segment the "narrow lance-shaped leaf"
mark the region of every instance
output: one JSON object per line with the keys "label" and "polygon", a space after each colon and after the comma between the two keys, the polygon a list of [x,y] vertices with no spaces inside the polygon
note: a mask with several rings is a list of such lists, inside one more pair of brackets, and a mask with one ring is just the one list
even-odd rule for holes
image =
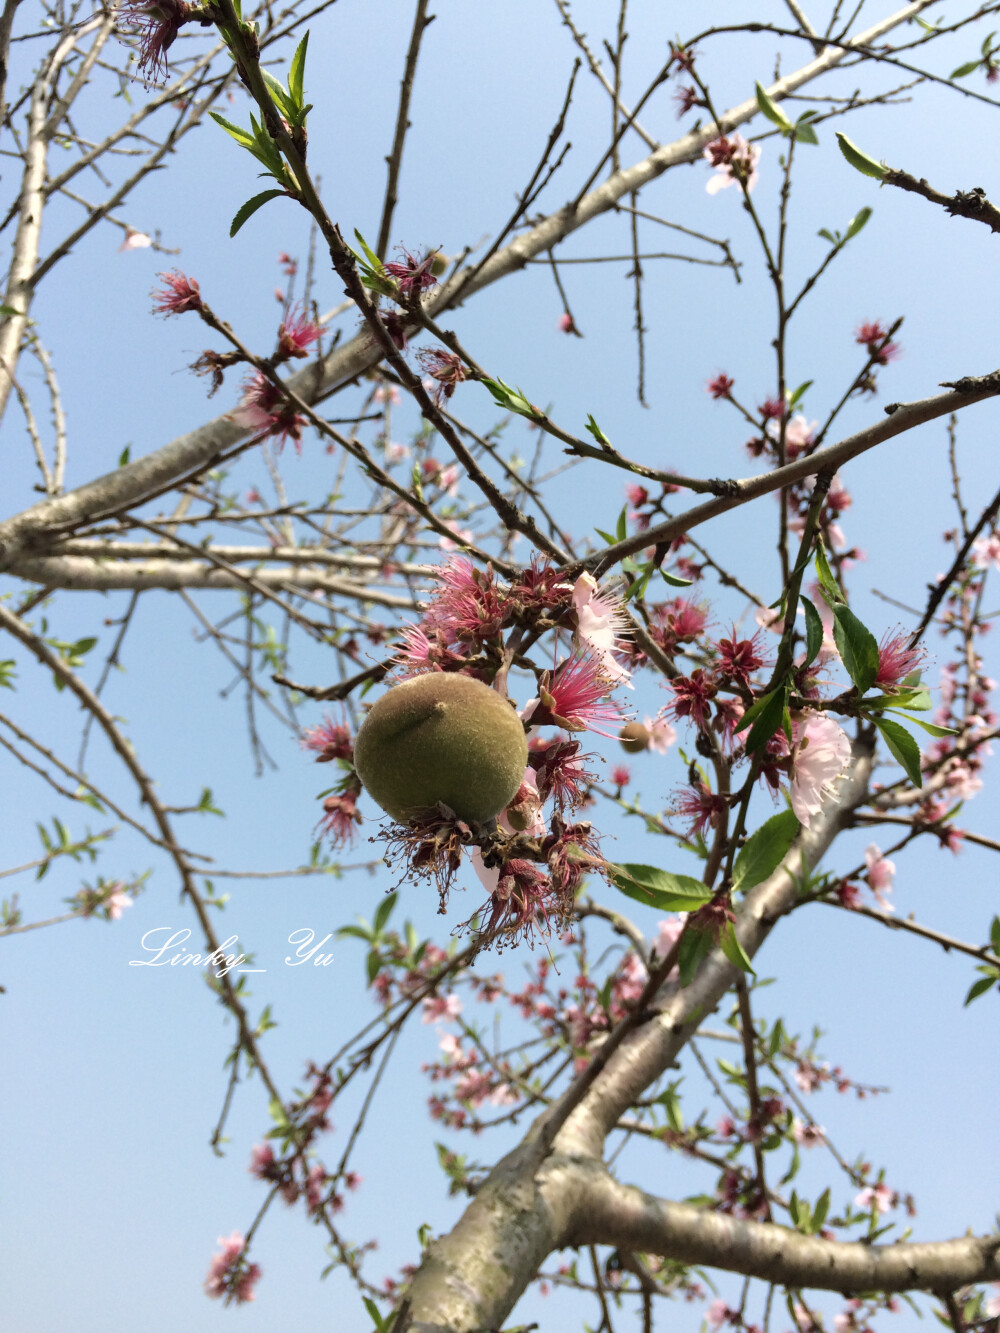
{"label": "narrow lance-shaped leaf", "polygon": [[[957,729],[941,726],[916,717],[908,717],[908,720],[922,729],[933,737],[938,738],[949,735],[958,735]],[[894,708],[887,711],[897,711]]]}
{"label": "narrow lance-shaped leaf", "polygon": [[825,598],[831,606],[846,603],[846,599],[837,582],[831,569],[822,543],[818,541],[815,550],[815,562],[818,581]]}
{"label": "narrow lance-shaped leaf", "polygon": [[241,127],[234,124],[215,111],[210,111],[209,116],[243,147],[252,150],[254,142],[253,135]]}
{"label": "narrow lance-shaped leaf", "polygon": [[611,448],[611,442],[597,423],[592,414],[588,414],[585,428],[602,448]]}
{"label": "narrow lance-shaped leaf", "polygon": [[398,893],[392,892],[379,904],[374,917],[373,928],[376,935],[381,935],[396,904]]}
{"label": "narrow lance-shaped leaf", "polygon": [[742,720],[744,725],[749,715],[753,714],[753,723],[745,743],[746,754],[752,754],[761,749],[782,725],[787,700],[787,687],[782,685],[759,700],[748,711]]}
{"label": "narrow lance-shaped leaf", "polygon": [[304,70],[309,37],[308,30],[295,50],[290,64],[288,84],[290,93],[297,108],[301,109],[304,98]]}
{"label": "narrow lance-shaped leaf", "polygon": [[815,660],[822,646],[823,638],[823,627],[821,618],[813,602],[802,594],[801,601],[804,611],[806,626],[806,659],[804,665],[808,666]]}
{"label": "narrow lance-shaped leaf", "polygon": [[245,202],[234,216],[229,233],[231,238],[235,236],[250,217],[271,199],[287,194],[284,190],[276,189],[271,189],[262,192]]}

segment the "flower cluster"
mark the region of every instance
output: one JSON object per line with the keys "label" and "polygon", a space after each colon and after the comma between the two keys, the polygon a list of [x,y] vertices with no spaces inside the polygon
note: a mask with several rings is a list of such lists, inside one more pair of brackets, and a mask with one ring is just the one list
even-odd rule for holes
{"label": "flower cluster", "polygon": [[226,1305],[232,1303],[241,1304],[255,1300],[255,1288],[261,1276],[261,1267],[257,1264],[248,1262],[246,1258],[246,1243],[243,1234],[235,1231],[228,1237],[220,1237],[217,1242],[221,1249],[211,1260],[204,1285],[205,1292],[212,1299],[222,1299]]}
{"label": "flower cluster", "polygon": [[287,440],[291,439],[297,451],[301,453],[302,430],[308,425],[306,418],[297,412],[276,384],[261,372],[254,372],[245,383],[241,403],[230,415],[233,421],[263,436],[276,438],[279,448],[283,447]]}
{"label": "flower cluster", "polygon": [[723,136],[710,142],[703,151],[703,156],[717,172],[706,185],[707,193],[714,194],[736,183],[750,192],[758,180],[757,166],[761,155],[760,145],[751,145],[737,132],[727,137]]}

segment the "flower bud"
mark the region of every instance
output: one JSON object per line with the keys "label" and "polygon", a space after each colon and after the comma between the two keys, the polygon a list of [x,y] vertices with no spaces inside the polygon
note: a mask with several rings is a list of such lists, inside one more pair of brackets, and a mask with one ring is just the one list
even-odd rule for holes
{"label": "flower bud", "polygon": [[519,792],[527,762],[527,745],[523,727],[512,706],[493,689],[467,675],[432,671],[392,687],[371,709],[356,736],[354,755],[356,770],[370,796],[391,816],[403,824],[430,815],[441,802],[464,821],[481,823],[496,817]]}
{"label": "flower bud", "polygon": [[643,724],[636,721],[632,721],[624,725],[619,733],[619,740],[624,750],[629,753],[637,753],[645,750],[649,747],[650,735],[648,730]]}

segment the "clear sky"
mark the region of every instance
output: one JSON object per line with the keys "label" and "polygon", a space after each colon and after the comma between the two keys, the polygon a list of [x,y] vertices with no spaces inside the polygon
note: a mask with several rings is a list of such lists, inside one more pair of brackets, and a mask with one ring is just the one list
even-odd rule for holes
{"label": "clear sky", "polygon": [[[253,1305],[224,1310],[200,1289],[217,1237],[249,1227],[263,1194],[245,1167],[268,1125],[266,1098],[255,1081],[237,1089],[222,1157],[208,1146],[224,1097],[231,1022],[193,969],[140,967],[145,933],[197,929],[169,864],[122,827],[95,867],[61,859],[39,883],[29,874],[4,880],[30,920],[54,914],[85,880],[151,874],[142,895],[117,923],[74,922],[3,939],[4,1162],[2,1324],[21,1333],[297,1328],[360,1333],[372,1326],[352,1286],[338,1271],[323,1282],[324,1240],[299,1211],[273,1206],[253,1252],[265,1273]],[[706,164],[671,171],[644,195],[644,208],[731,242],[743,272],[667,260],[647,264],[647,409],[636,404],[632,296],[624,262],[561,269],[582,340],[558,331],[561,304],[546,265],[532,266],[472,299],[446,320],[482,363],[580,434],[588,412],[632,458],[704,477],[750,475],[745,425],[704,386],[724,370],[754,406],[774,391],[772,294],[736,190],[708,195]],[[972,962],[818,905],[778,930],[759,959],[759,1011],[805,1036],[822,1027],[821,1054],[857,1080],[892,1090],[862,1102],[826,1090],[810,1106],[848,1160],[862,1153],[919,1204],[912,1234],[927,1241],[990,1228],[998,1205],[996,997],[963,1009]],[[232,383],[207,405],[204,384],[185,369],[208,341],[194,319],[155,320],[148,297],[158,271],[177,263],[248,343],[268,351],[276,322],[280,251],[307,259],[305,215],[278,200],[229,240],[232,213],[258,186],[249,159],[207,122],[165,171],[148,179],[119,215],[178,254],[119,250],[121,232],[98,227],[41,287],[35,314],[59,372],[70,429],[69,487],[112,469],[127,444],[136,458],[235,404]],[[815,234],[871,206],[874,215],[795,319],[789,382],[814,381],[803,410],[821,419],[857,371],[857,325],[904,316],[901,357],[881,373],[879,397],[854,400],[839,419],[841,435],[880,419],[885,402],[931,396],[940,382],[997,368],[995,236],[852,171],[827,127],[801,154],[790,205],[789,271],[801,281],[827,249]],[[255,774],[242,696],[228,667],[174,595],[146,594],[105,697],[169,805],[193,805],[207,786],[223,813],[181,816],[187,845],[234,870],[280,870],[306,862],[326,776],[266,712],[258,720],[273,765]],[[417,78],[393,241],[455,254],[494,232],[530,174],[560,106],[575,51],[553,5],[521,0],[499,7],[440,0]],[[318,943],[358,915],[370,918],[392,880],[384,869],[332,878],[216,881],[232,897],[216,927],[255,953],[251,1013],[270,1003],[277,1026],[264,1045],[280,1086],[288,1091],[375,1013],[358,942],[329,940],[330,967],[290,966],[292,932],[314,930]],[[376,232],[411,6],[341,2],[314,24],[309,53],[310,164],[343,231]],[[510,1133],[465,1140],[429,1122],[422,1063],[436,1058],[436,1030],[414,1022],[400,1042],[353,1159],[364,1180],[343,1218],[346,1235],[380,1240],[369,1270],[377,1279],[418,1258],[420,1225],[442,1233],[461,1212],[436,1169],[435,1139],[488,1164],[515,1140]],[[852,572],[852,604],[877,635],[911,618],[875,593],[913,607],[951,557],[941,534],[954,524],[943,420],[870,452],[844,471],[853,499],[844,530],[868,555]],[[996,108],[924,87],[909,105],[865,107],[844,128],[867,152],[950,190],[980,185],[1000,197],[992,145]],[[968,847],[958,859],[924,842],[897,860],[896,912],[978,944],[998,906],[991,853]],[[0,752],[0,845],[11,868],[39,856],[37,825],[61,817],[75,837],[118,821],[50,795]],[[778,594],[773,500],[766,498],[734,518],[706,525],[698,538],[766,602]],[[19,663],[18,692],[0,699],[0,709],[75,760],[81,715],[19,651],[0,644]],[[536,208],[556,209],[591,174],[608,121],[605,95],[582,73],[566,130],[574,148]],[[581,466],[562,473],[551,493],[574,537],[613,526],[624,502],[622,475]],[[732,106],[773,74],[777,42],[767,35],[717,40],[704,64],[719,106]],[[100,636],[82,676],[94,684],[128,595],[85,593],[54,598],[48,632],[61,639]],[[965,412],[956,432],[965,497],[973,513],[995,491],[997,406],[988,402]],[[688,14],[683,6],[635,6],[626,57],[627,94],[646,85]],[[619,1174],[673,1198],[713,1188],[686,1160],[657,1148],[621,1161]],[[404,885],[396,913],[442,944],[478,902],[472,881],[443,918],[428,887]],[[20,419],[12,407],[4,425],[4,517],[30,505],[35,478]],[[292,500],[329,492],[334,461],[307,438],[300,459],[287,450],[281,468]],[[677,750],[632,760],[636,789],[659,810],[686,773]],[[642,863],[668,854],[637,822],[602,818],[608,856]],[[610,215],[567,243],[565,257],[627,252],[627,220]],[[594,1312],[530,1292],[514,1320],[568,1328]],[[755,199],[769,225],[775,220],[778,142],[764,141]],[[136,810],[114,755],[94,736],[87,771]],[[962,811],[963,826],[996,837],[998,800],[989,787]],[[454,398],[456,412],[481,429],[497,420],[485,391],[470,384]],[[300,643],[290,675],[323,684],[331,671],[321,649]],[[591,0],[573,11],[596,45],[612,34],[611,7]],[[664,143],[680,131],[667,89],[641,118]],[[975,53],[979,38],[961,34],[932,58],[944,73]],[[271,485],[258,452],[233,469],[234,491]],[[337,1103],[326,1159],[337,1160],[358,1099]],[[745,614],[745,602],[705,580],[719,625]],[[516,978],[534,961],[523,945],[481,965]],[[649,229],[643,245],[705,256],[712,248]],[[868,838],[858,831],[839,842],[831,868],[857,864]],[[518,420],[506,429],[504,449],[530,457],[536,437]],[[318,252],[317,301],[326,310],[342,299]],[[378,858],[373,808],[350,862]],[[810,1157],[800,1190],[815,1197],[833,1172]],[[665,697],[647,680],[636,693],[639,710],[654,713]],[[680,1331],[698,1328],[702,1310],[679,1306],[668,1315]],[[418,422],[401,408],[391,433],[405,444]],[[231,593],[197,595],[216,620]],[[845,94],[859,76],[845,71],[821,90]],[[684,1063],[693,1119],[702,1082]],[[786,7],[769,2],[760,17],[789,23]],[[617,762],[617,746],[594,737],[591,749]],[[94,119],[112,124],[122,104],[110,101]],[[635,919],[651,934],[658,918],[636,906]],[[51,237],[75,206],[54,206]],[[927,677],[936,683],[938,643],[931,640]],[[907,78],[888,74],[872,88],[892,90]],[[245,98],[237,92],[229,114],[245,121]],[[16,84],[33,47],[17,48]],[[305,705],[301,724],[319,722],[322,709]],[[642,152],[634,138],[622,150],[627,164]],[[732,6],[702,6],[722,23]],[[697,873],[674,852],[671,869]],[[906,1310],[891,1327],[917,1326]]]}

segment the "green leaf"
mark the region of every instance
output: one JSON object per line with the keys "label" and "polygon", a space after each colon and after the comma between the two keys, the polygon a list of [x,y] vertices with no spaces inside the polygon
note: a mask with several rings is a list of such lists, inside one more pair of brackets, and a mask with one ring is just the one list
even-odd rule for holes
{"label": "green leaf", "polygon": [[609,864],[610,880],[619,891],[636,901],[666,912],[688,912],[696,910],[712,900],[713,892],[700,881],[688,876],[676,875],[658,868],[634,863],[626,863],[621,865]]}
{"label": "green leaf", "polygon": [[306,33],[295,50],[290,64],[288,83],[290,94],[297,108],[302,108],[304,97],[304,72],[307,49],[309,38],[309,32]]}
{"label": "green leaf", "polygon": [[966,997],[963,1007],[967,1007],[971,1002],[989,991],[1000,979],[1000,974],[996,974],[998,975],[982,977],[972,985]]}
{"label": "green leaf", "polygon": [[835,131],[841,152],[850,165],[863,174],[882,181],[888,170],[887,166],[880,164],[860,150],[847,136],[840,131]]}
{"label": "green leaf", "polygon": [[799,823],[792,810],[785,810],[771,817],[755,831],[740,851],[735,862],[733,872],[733,891],[746,891],[770,876],[785,857],[799,830]]}
{"label": "green leaf", "polygon": [[284,195],[285,191],[278,189],[270,189],[262,192],[245,202],[234,216],[230,230],[230,238],[234,237],[250,217],[267,202],[274,198]]}
{"label": "green leaf", "polygon": [[[956,729],[940,726],[915,717],[908,717],[908,721],[920,727],[927,733],[936,738],[948,735],[954,735],[958,734]],[[887,711],[900,711],[895,709],[891,709]]]}
{"label": "green leaf", "polygon": [[210,117],[233,137],[240,145],[252,151],[255,141],[253,135],[246,130],[234,124],[218,113],[210,110]]}
{"label": "green leaf", "polygon": [[818,145],[819,141],[815,130],[811,124],[804,117],[800,117],[793,127],[792,136],[796,142],[813,145]]}
{"label": "green leaf", "polygon": [[825,550],[821,542],[817,542],[815,552],[816,571],[819,584],[827,602],[832,606],[846,603],[846,598],[839,587],[828,562]]}
{"label": "green leaf", "polygon": [[261,75],[278,109],[285,119],[292,121],[295,117],[295,107],[288,93],[280,81],[266,70],[261,69]]}
{"label": "green leaf", "polygon": [[396,904],[397,898],[397,892],[392,892],[382,900],[377,909],[374,917],[373,928],[375,936],[381,935]]}
{"label": "green leaf", "polygon": [[370,942],[372,938],[371,932],[366,928],[362,926],[353,924],[341,927],[336,930],[336,938],[347,938],[349,937],[358,938],[366,942]]}
{"label": "green leaf", "polygon": [[730,963],[742,971],[756,976],[749,958],[746,954],[737,936],[732,922],[728,922],[720,935],[718,943],[721,950]]}
{"label": "green leaf", "polygon": [[592,414],[588,414],[586,425],[586,429],[593,437],[602,448],[611,448],[611,442],[596,422]]}
{"label": "green leaf", "polygon": [[758,108],[766,118],[785,132],[791,132],[793,128],[792,124],[765,90],[759,82],[756,82],[756,97]]}
{"label": "green leaf", "polygon": [[483,377],[481,381],[490,391],[497,405],[532,420],[539,420],[545,415],[529,401],[521,390],[507,384],[501,379],[494,380],[488,377]]}
{"label": "green leaf", "polygon": [[798,1173],[801,1163],[801,1159],[797,1142],[793,1146],[792,1159],[788,1170],[779,1183],[783,1185],[789,1183]]}
{"label": "green leaf", "polygon": [[783,685],[764,696],[748,709],[742,720],[738,730],[744,730],[748,716],[753,715],[751,728],[744,745],[747,755],[752,754],[763,747],[779,728],[782,724],[786,705],[787,687]]}
{"label": "green leaf", "polygon": [[874,717],[873,721],[886,742],[890,751],[903,768],[913,785],[918,788],[922,788],[922,776],[920,768],[920,751],[916,741],[905,728],[889,719]]}
{"label": "green leaf", "polygon": [[878,672],[879,662],[878,644],[871,632],[846,605],[836,605],[834,609],[834,620],[833,635],[839,654],[850,677],[862,695],[871,687]]}
{"label": "green leaf", "polygon": [[2,304],[0,307],[0,316],[7,317],[20,317],[23,313],[8,305]]}
{"label": "green leaf", "polygon": [[901,688],[894,688],[891,693],[885,693],[868,698],[864,701],[866,707],[876,706],[919,711],[927,711],[931,705],[930,695],[925,686],[913,689]]}
{"label": "green leaf", "polygon": [[991,946],[995,954],[1000,955],[1000,917],[994,916],[991,926],[990,935]]}
{"label": "green leaf", "polygon": [[813,602],[803,594],[800,599],[804,610],[806,626],[806,656],[804,665],[808,666],[815,660],[822,646],[824,634],[822,620]]}
{"label": "green leaf", "polygon": [[814,1234],[820,1230],[828,1215],[830,1203],[830,1190],[828,1187],[819,1198],[813,1210],[813,1222]]}
{"label": "green leaf", "polygon": [[376,271],[380,271],[383,267],[382,262],[377,255],[368,245],[365,239],[357,228],[354,228],[354,234],[362,248],[365,256],[368,262]]}
{"label": "green leaf", "polygon": [[131,447],[130,445],[126,445],[119,457],[118,466],[121,467],[127,464],[130,460],[130,451]]}
{"label": "green leaf", "polygon": [[663,1105],[666,1117],[670,1128],[676,1132],[682,1133],[684,1129],[684,1122],[677,1091],[678,1083],[671,1083],[665,1091],[655,1098],[655,1102]]}
{"label": "green leaf", "polygon": [[685,587],[690,586],[692,581],[670,573],[661,567],[659,571],[664,580],[669,586],[676,587]]}
{"label": "green leaf", "polygon": [[690,985],[699,964],[711,949],[712,941],[710,932],[688,929],[681,938],[678,959],[679,978],[681,987]]}
{"label": "green leaf", "polygon": [[799,385],[791,394],[788,398],[788,405],[789,409],[793,408],[797,405],[814,382],[813,380],[808,380]]}
{"label": "green leaf", "polygon": [[872,215],[873,210],[866,206],[861,209],[851,220],[848,225],[845,237],[845,242],[851,239],[859,233],[867,223]]}
{"label": "green leaf", "polygon": [[966,77],[979,69],[982,62],[979,60],[974,60],[963,64],[953,70],[949,77],[953,79]]}
{"label": "green leaf", "polygon": [[386,1320],[382,1315],[374,1301],[370,1298],[366,1296],[362,1298],[366,1309],[378,1333],[385,1333],[386,1325]]}
{"label": "green leaf", "polygon": [[382,966],[382,959],[380,953],[374,949],[368,953],[366,960],[366,970],[367,984],[371,987]]}
{"label": "green leaf", "polygon": [[820,237],[835,245],[839,243],[839,238],[829,231],[829,230],[825,228],[819,230],[817,234]]}
{"label": "green leaf", "polygon": [[627,506],[622,508],[616,527],[616,539],[620,542],[625,540],[628,534],[627,523]]}

